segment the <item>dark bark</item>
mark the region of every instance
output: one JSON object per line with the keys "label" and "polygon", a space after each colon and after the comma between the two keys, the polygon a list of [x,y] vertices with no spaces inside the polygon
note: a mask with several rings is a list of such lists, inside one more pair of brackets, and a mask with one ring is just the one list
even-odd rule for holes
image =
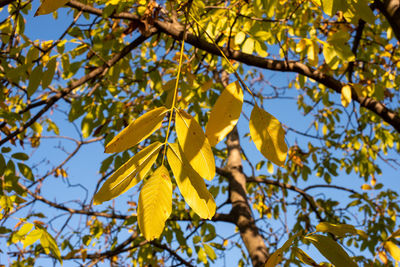
{"label": "dark bark", "polygon": [[384,0],[383,2],[379,0],[375,0],[374,4],[379,11],[385,16],[393,31],[397,39],[400,41],[400,0]]}

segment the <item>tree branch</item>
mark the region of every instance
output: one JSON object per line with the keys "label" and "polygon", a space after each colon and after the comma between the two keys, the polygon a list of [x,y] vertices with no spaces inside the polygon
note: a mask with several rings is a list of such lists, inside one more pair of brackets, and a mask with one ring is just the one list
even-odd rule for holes
{"label": "tree branch", "polygon": [[379,11],[385,16],[393,31],[393,32],[398,40],[400,41],[400,0],[384,0],[383,2],[379,0],[375,0],[374,4]]}
{"label": "tree branch", "polygon": [[[10,134],[0,141],[0,146],[1,146],[16,136],[24,131],[35,122],[47,111],[60,99],[67,95],[73,90],[84,84],[90,80],[98,76],[104,75],[112,66],[125,56],[131,51],[137,47],[150,37],[150,35],[147,36],[141,35],[131,43],[123,48],[120,52],[115,55],[107,62],[102,66],[95,69],[86,75],[75,81],[72,81],[69,86],[61,90],[58,94],[46,100],[46,105],[34,116],[27,122],[21,126],[16,130]],[[154,34],[157,30],[153,29],[152,34]]]}
{"label": "tree branch", "polygon": [[[269,70],[284,72],[291,72],[301,74],[322,84],[340,94],[343,84],[338,80],[333,77],[326,74],[305,64],[295,61],[274,60],[248,54],[235,50],[225,48],[221,48],[228,58],[234,60],[238,61],[247,65]],[[357,102],[363,107],[366,108],[380,116],[384,121],[393,126],[396,131],[400,133],[400,116],[394,111],[389,109],[382,103],[370,97],[365,97],[352,94],[352,99]],[[179,41],[183,39],[184,27],[179,22],[175,21],[170,22],[166,21],[156,20],[154,23],[154,27]],[[186,33],[184,37],[185,42],[214,55],[221,56],[219,49],[209,42],[191,33]],[[67,4],[71,7],[93,14],[101,16],[103,14],[102,10],[88,6],[73,0]],[[133,14],[124,12],[118,14],[110,15],[111,18],[134,20],[140,22],[140,18]],[[400,26],[400,15],[399,17],[399,28]],[[391,0],[391,2],[396,1],[400,0]]]}

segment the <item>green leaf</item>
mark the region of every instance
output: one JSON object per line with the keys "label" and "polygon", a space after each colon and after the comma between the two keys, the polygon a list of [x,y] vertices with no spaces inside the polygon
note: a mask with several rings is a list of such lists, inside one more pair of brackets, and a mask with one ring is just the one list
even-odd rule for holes
{"label": "green leaf", "polygon": [[34,181],[34,176],[30,167],[22,163],[19,163],[17,164],[20,171],[22,175],[28,179],[28,180],[33,181]]}
{"label": "green leaf", "polygon": [[216,208],[215,202],[212,196],[208,190],[203,179],[199,175],[191,166],[185,157],[182,150],[179,145],[175,143],[176,144],[169,144],[169,147],[167,151],[167,159],[173,173],[179,189],[186,202],[201,218],[210,219],[214,216]]}
{"label": "green leaf", "polygon": [[4,173],[6,166],[6,162],[2,154],[0,154],[0,175],[1,177]]}
{"label": "green leaf", "polygon": [[190,163],[194,170],[202,177],[208,180],[212,180],[215,175],[215,163],[213,154],[209,142],[204,133],[201,127],[195,119],[183,110],[178,110],[175,117],[176,125],[176,132],[179,143],[186,158]]}
{"label": "green leaf", "polygon": [[107,144],[105,150],[106,153],[114,153],[123,151],[128,149],[137,144],[146,138],[159,128],[160,128],[166,112],[169,111],[164,107],[160,107],[146,113],[131,123]]}
{"label": "green leaf", "polygon": [[35,67],[30,75],[29,79],[29,83],[27,89],[28,96],[32,96],[35,93],[39,86],[42,78],[43,73],[42,70],[42,65],[38,65],[40,66]]}
{"label": "green leaf", "polygon": [[336,242],[332,239],[326,236],[320,235],[310,235],[303,238],[309,241],[319,250],[322,255],[326,258],[333,264],[336,266],[340,266],[357,267],[357,264],[353,262],[353,261],[341,246]]}
{"label": "green leaf", "polygon": [[286,159],[287,153],[288,148],[285,142],[285,133],[282,127],[280,122],[273,116],[264,110],[255,105],[252,111],[249,124],[251,137],[257,148],[264,156],[271,161],[279,166],[283,165]]}
{"label": "green leaf", "polygon": [[25,161],[29,159],[28,155],[24,154],[26,153],[19,152],[17,153],[12,154],[12,157],[16,159]]}
{"label": "green leaf", "polygon": [[42,83],[42,88],[47,88],[51,83],[53,79],[56,69],[57,58],[58,57],[54,56],[49,61],[46,66],[47,70],[43,72]]}
{"label": "green leaf", "polygon": [[110,176],[100,189],[95,195],[93,201],[94,205],[97,205],[114,198],[122,194],[134,186],[142,180],[146,175],[157,158],[159,152],[163,144],[159,142],[155,142],[142,150],[135,155]]}
{"label": "green leaf", "polygon": [[346,236],[346,234],[356,235],[357,234],[362,236],[363,238],[365,235],[364,231],[358,230],[352,225],[344,224],[334,224],[327,222],[320,222],[316,227],[316,231],[323,232],[328,232],[335,235],[335,236],[342,237]]}
{"label": "green leaf", "polygon": [[322,0],[322,6],[323,10],[328,16],[332,16],[336,14],[337,11],[345,11],[348,7],[348,5],[346,0]]}
{"label": "green leaf", "polygon": [[164,166],[160,166],[154,173],[149,180],[145,182],[139,196],[138,209],[138,222],[140,230],[148,241],[158,238],[162,233],[166,222],[172,211],[172,183],[168,171]]}
{"label": "green leaf", "polygon": [[35,16],[44,15],[44,14],[48,14],[55,11],[59,8],[65,5],[70,0],[43,0],[40,6],[37,10],[35,14]]}
{"label": "green leaf", "polygon": [[241,113],[243,101],[243,93],[240,86],[238,81],[237,81],[230,84],[226,87],[218,98],[211,112],[206,129],[206,135],[208,139],[211,146],[214,146],[224,139],[225,137],[234,127],[236,125]]}

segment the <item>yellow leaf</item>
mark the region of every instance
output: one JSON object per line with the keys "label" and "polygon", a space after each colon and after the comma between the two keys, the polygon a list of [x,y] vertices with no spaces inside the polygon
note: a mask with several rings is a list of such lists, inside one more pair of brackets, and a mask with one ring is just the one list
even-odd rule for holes
{"label": "yellow leaf", "polygon": [[378,254],[380,260],[385,264],[389,263],[388,262],[388,259],[386,254],[385,251],[379,251]]}
{"label": "yellow leaf", "polygon": [[400,248],[394,243],[390,241],[386,241],[384,244],[384,247],[389,254],[397,261],[400,261]]}
{"label": "yellow leaf", "polygon": [[211,112],[208,123],[206,129],[206,135],[208,139],[211,146],[214,146],[218,143],[225,138],[225,137],[234,127],[236,125],[241,113],[243,101],[243,93],[241,89],[238,81],[237,81],[230,84],[226,87],[218,98]]}
{"label": "yellow leaf", "polygon": [[237,45],[238,45],[242,44],[246,37],[246,34],[243,32],[238,32],[235,36],[234,40],[234,44]]}
{"label": "yellow leaf", "polygon": [[124,151],[137,144],[146,138],[150,135],[161,126],[164,115],[168,110],[164,107],[160,107],[146,113],[131,123],[116,136],[106,145],[105,152],[108,153],[114,153]]}
{"label": "yellow leaf", "polygon": [[342,87],[341,92],[341,102],[344,107],[347,107],[351,102],[352,97],[351,88],[349,85],[346,85]]}
{"label": "yellow leaf", "polygon": [[298,259],[302,262],[308,265],[313,266],[319,266],[311,257],[302,250],[296,247],[295,246],[292,250]]}
{"label": "yellow leaf", "polygon": [[59,8],[65,5],[70,0],[43,0],[40,6],[37,10],[35,14],[35,16],[41,15],[48,14],[55,11]]}
{"label": "yellow leaf", "polygon": [[114,198],[120,195],[141,181],[146,175],[157,158],[159,152],[163,144],[159,142],[155,142],[139,152],[135,155],[110,176],[100,189],[95,195],[93,201],[94,205],[97,205]]}
{"label": "yellow leaf", "polygon": [[212,196],[208,190],[203,179],[199,175],[190,165],[186,158],[185,158],[181,148],[178,144],[169,144],[169,147],[167,151],[167,159],[173,173],[179,189],[186,202],[201,218],[210,219],[214,216],[216,208],[215,202]]}
{"label": "yellow leaf", "polygon": [[336,242],[332,239],[326,236],[320,235],[313,235],[309,236],[306,236],[305,239],[310,241],[320,252],[323,256],[329,260],[330,262],[336,266],[357,267],[357,266],[341,246]]}
{"label": "yellow leaf", "polygon": [[370,190],[373,188],[368,184],[363,184],[361,187],[362,190]]}
{"label": "yellow leaf", "polygon": [[215,163],[213,154],[208,140],[205,136],[203,131],[201,127],[196,120],[183,110],[179,110],[176,114],[176,131],[178,140],[184,154],[186,158],[190,163],[194,170],[202,177],[208,180],[212,180],[215,175]]}
{"label": "yellow leaf", "polygon": [[140,230],[148,242],[159,237],[162,233],[166,222],[172,211],[172,185],[168,171],[164,166],[160,166],[153,174],[149,180],[145,182],[139,196],[137,216],[138,216],[138,223]]}
{"label": "yellow leaf", "polygon": [[288,147],[287,146],[284,139],[285,137],[285,133],[282,127],[280,122],[273,116],[264,110],[255,105],[252,111],[249,124],[251,137],[257,148],[265,157],[271,161],[279,166],[283,165],[286,159]]}
{"label": "yellow leaf", "polygon": [[251,38],[247,38],[244,43],[242,47],[242,51],[245,53],[250,54],[252,54],[254,50],[254,40]]}

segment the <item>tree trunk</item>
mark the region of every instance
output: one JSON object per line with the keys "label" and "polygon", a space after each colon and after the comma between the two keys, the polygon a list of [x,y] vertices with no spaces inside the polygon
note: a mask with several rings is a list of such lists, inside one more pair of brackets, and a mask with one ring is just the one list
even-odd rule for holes
{"label": "tree trunk", "polygon": [[242,169],[241,150],[237,128],[235,127],[229,135],[227,139],[228,159],[226,170],[232,175],[229,178],[230,200],[232,204],[232,209],[230,213],[234,223],[238,226],[241,237],[246,247],[252,262],[253,266],[259,267],[264,265],[264,264],[268,258],[268,251],[263,239],[259,232],[252,214],[252,212],[247,199],[246,184],[246,177]]}

